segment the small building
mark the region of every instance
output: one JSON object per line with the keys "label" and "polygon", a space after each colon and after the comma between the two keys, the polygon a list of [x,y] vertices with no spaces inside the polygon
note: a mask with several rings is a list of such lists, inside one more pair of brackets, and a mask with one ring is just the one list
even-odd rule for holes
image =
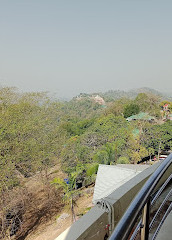
{"label": "small building", "polygon": [[165,111],[169,111],[169,104],[165,104],[163,107],[164,112]]}
{"label": "small building", "polygon": [[127,118],[126,120],[129,121],[138,120],[151,121],[155,121],[155,117],[149,115],[148,113],[140,112],[139,114],[133,115]]}
{"label": "small building", "polygon": [[98,95],[90,97],[93,99],[94,99],[95,102],[101,105],[105,105],[105,102],[103,98]]}

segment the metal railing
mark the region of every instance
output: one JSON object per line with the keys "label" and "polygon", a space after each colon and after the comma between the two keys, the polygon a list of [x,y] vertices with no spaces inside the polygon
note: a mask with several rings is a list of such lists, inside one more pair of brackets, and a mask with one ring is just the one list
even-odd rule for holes
{"label": "metal railing", "polygon": [[[150,216],[150,208],[151,206],[160,195],[161,194],[163,190],[172,178],[172,175],[166,180],[155,196],[152,201],[152,195],[157,185],[169,167],[172,163],[172,154],[170,154],[160,165],[150,177],[136,196],[126,211],[116,227],[114,231],[110,237],[109,240],[120,240],[135,239],[135,237],[140,228],[140,230],[141,240],[148,240],[149,236],[149,232],[152,222],[149,226]],[[131,237],[131,233],[137,221],[137,220],[141,213],[142,213],[142,217],[137,226],[132,236]],[[171,206],[167,209],[165,216],[169,210]],[[157,231],[156,234],[157,236]]]}

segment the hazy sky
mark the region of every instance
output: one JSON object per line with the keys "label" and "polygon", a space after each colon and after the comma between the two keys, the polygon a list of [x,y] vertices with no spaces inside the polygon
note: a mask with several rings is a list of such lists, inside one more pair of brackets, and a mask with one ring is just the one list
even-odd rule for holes
{"label": "hazy sky", "polygon": [[0,86],[15,86],[24,91],[45,91],[56,92],[59,97],[63,96],[70,97],[81,92],[88,92],[105,91],[111,89],[128,89],[146,86],[165,91],[172,91],[172,0],[10,0],[0,0]]}

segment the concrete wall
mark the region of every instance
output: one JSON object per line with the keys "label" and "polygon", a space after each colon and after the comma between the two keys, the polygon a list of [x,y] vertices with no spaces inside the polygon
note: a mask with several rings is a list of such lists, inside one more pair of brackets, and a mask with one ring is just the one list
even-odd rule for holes
{"label": "concrete wall", "polygon": [[[107,208],[103,209],[98,206],[93,207],[89,212],[72,225],[68,232],[67,236],[65,236],[64,240],[91,240],[102,240],[106,239],[106,234],[109,235],[122,216],[133,199],[138,192],[149,177],[155,170],[159,165],[161,163],[157,163],[145,170],[129,181],[116,190],[114,192],[104,199],[107,202],[114,214],[114,216],[111,220],[112,214],[106,212]],[[157,189],[161,183],[165,181],[172,172],[172,165],[171,165],[159,184],[158,183]],[[107,225],[111,222],[112,219],[112,224],[108,227]]]}

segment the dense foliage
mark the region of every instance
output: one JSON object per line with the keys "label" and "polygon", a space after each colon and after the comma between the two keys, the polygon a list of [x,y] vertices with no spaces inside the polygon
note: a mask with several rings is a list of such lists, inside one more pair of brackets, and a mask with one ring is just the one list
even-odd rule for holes
{"label": "dense foliage", "polygon": [[[0,124],[0,170],[1,172],[0,189],[10,187],[17,181],[17,172],[27,177],[30,176],[37,171],[39,171],[54,163],[54,158],[59,155],[60,147],[64,139],[65,135],[64,131],[58,127],[58,118],[61,112],[57,110],[61,108],[61,103],[50,103],[46,95],[38,93],[36,94],[20,94],[10,89],[2,89],[0,95],[1,93],[0,115],[1,113]],[[11,90],[13,98],[9,99],[8,96],[11,95]]]}
{"label": "dense foliage", "polygon": [[[160,125],[153,123],[148,126],[145,122],[128,123],[125,118],[141,111],[145,111],[161,118],[159,113],[165,102],[160,102],[159,96],[143,93],[139,93],[135,99],[131,100],[124,98],[113,102],[103,109],[101,105],[96,102],[86,94],[81,94],[79,100],[75,98],[69,102],[60,102],[50,99],[46,93],[19,93],[15,88],[0,88],[0,110],[1,114],[0,123],[0,152],[1,190],[2,184],[6,187],[18,184],[17,173],[19,173],[26,177],[30,176],[36,172],[49,167],[60,161],[64,170],[69,173],[75,170],[79,163],[83,165],[83,173],[88,168],[88,164],[98,163],[113,164],[120,159],[126,158],[131,162],[135,162],[147,154],[148,149],[153,148],[156,152],[161,141],[161,148],[171,148],[171,122]],[[138,129],[139,134],[136,138],[134,131]],[[170,102],[167,102],[170,110]]]}
{"label": "dense foliage", "polygon": [[155,152],[158,152],[159,148],[164,149],[168,149],[168,150],[172,148],[172,121],[168,121],[161,125],[156,125],[148,127],[143,129],[142,140],[146,148],[151,148],[155,150]]}
{"label": "dense foliage", "polygon": [[124,110],[124,117],[127,118],[131,116],[139,113],[140,109],[138,105],[133,103],[132,103],[128,105],[127,104]]}

